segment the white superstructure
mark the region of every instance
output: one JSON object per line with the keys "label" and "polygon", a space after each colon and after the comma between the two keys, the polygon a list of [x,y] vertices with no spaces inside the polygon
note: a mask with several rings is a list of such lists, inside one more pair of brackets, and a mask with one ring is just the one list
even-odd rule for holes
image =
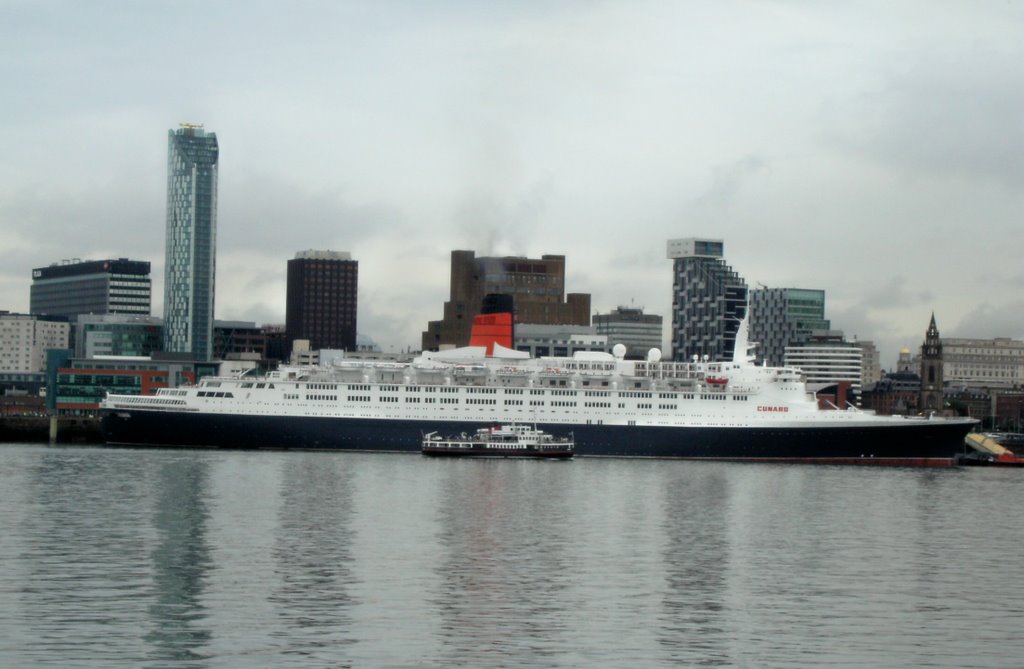
{"label": "white superstructure", "polygon": [[[498,347],[492,357],[485,357],[483,346],[425,353],[410,363],[338,359],[329,367],[284,366],[264,377],[208,377],[192,388],[161,389],[156,396],[109,395],[101,406],[105,409],[144,409],[260,416],[355,418],[386,420],[476,422],[538,422],[548,424],[729,427],[790,426],[811,423],[871,424],[906,419],[877,416],[848,407],[822,412],[814,395],[807,392],[801,372],[794,368],[755,367],[747,356],[736,355],[731,362],[663,362],[656,350],[644,361],[623,360],[623,346],[613,354],[583,351],[569,358],[547,357],[532,359],[520,352]],[[737,342],[737,351],[747,350],[745,336]]]}

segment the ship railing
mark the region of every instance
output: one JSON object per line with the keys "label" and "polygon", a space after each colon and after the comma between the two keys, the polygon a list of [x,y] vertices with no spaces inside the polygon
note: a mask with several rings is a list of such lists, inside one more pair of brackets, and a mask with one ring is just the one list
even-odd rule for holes
{"label": "ship railing", "polygon": [[696,365],[686,362],[636,362],[634,368],[634,376],[652,378],[667,378],[690,379],[698,380],[703,377],[706,369],[705,365]]}

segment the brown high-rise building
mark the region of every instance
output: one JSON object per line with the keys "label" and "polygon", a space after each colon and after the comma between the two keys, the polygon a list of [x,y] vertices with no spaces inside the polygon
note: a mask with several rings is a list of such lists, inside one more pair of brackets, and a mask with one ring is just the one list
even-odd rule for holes
{"label": "brown high-rise building", "polygon": [[348,253],[311,250],[297,253],[294,259],[288,261],[286,319],[286,331],[289,348],[295,339],[309,340],[311,349],[339,349],[351,351],[356,349],[358,272],[358,261],[353,261]]}
{"label": "brown high-rise building", "polygon": [[444,320],[430,322],[422,337],[422,350],[437,350],[443,346],[464,346],[468,344],[473,320],[480,310],[483,297],[488,294],[499,293],[513,295],[516,323],[590,326],[590,294],[576,293],[565,294],[565,255],[544,255],[539,259],[520,257],[475,257],[474,251],[454,250],[451,255],[450,299],[444,303]]}

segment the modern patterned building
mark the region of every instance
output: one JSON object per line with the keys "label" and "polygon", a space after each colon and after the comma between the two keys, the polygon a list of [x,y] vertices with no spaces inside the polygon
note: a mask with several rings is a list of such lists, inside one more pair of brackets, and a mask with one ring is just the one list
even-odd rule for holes
{"label": "modern patterned building", "polygon": [[739,323],[746,313],[748,285],[723,259],[724,245],[723,240],[686,238],[669,240],[667,244],[667,257],[673,260],[672,343],[673,360],[686,361],[696,355],[714,360],[731,359]]}
{"label": "modern patterned building", "polygon": [[351,351],[356,350],[357,321],[358,261],[352,260],[349,253],[342,252],[309,250],[297,253],[294,259],[288,261],[287,276],[286,329],[289,350],[294,340],[308,340],[311,350],[332,349]]}
{"label": "modern patterned building", "polygon": [[215,279],[217,190],[219,149],[215,133],[206,133],[201,126],[183,124],[181,128],[169,131],[164,300],[164,348],[167,353],[190,353],[195,361],[212,359]]}
{"label": "modern patterned building", "polygon": [[626,359],[644,359],[652,348],[662,349],[663,345],[663,319],[661,315],[645,314],[642,308],[620,306],[608,314],[597,314],[593,316],[593,322],[597,333],[606,335],[610,347],[620,343],[626,346]]}
{"label": "modern patterned building", "polygon": [[814,331],[826,331],[830,329],[830,321],[825,318],[825,291],[791,288],[757,288],[749,291],[750,327],[750,340],[759,344],[754,354],[770,366],[783,366],[786,348],[807,342]]}
{"label": "modern patterned building", "polygon": [[125,314],[149,316],[151,308],[151,290],[150,263],[122,258],[94,261],[67,261],[46,267],[32,269],[33,282],[30,289],[30,313],[73,317],[82,314]]}
{"label": "modern patterned building", "polygon": [[484,296],[490,294],[507,294],[512,296],[514,303],[514,323],[519,324],[568,325],[590,326],[590,294],[565,293],[565,255],[542,255],[540,259],[521,257],[475,257],[474,251],[456,250],[451,253],[450,299],[445,302],[443,320],[429,322],[427,330],[422,333],[422,350],[430,350],[468,345],[473,318],[480,313]]}

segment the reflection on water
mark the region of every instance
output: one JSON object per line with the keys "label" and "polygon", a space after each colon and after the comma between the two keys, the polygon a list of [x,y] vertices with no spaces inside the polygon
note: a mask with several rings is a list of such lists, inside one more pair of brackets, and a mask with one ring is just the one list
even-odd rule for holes
{"label": "reflection on water", "polygon": [[666,480],[665,513],[660,525],[666,539],[662,554],[665,572],[665,585],[662,595],[662,608],[657,617],[658,640],[670,661],[687,665],[724,666],[732,664],[728,651],[723,611],[726,594],[726,574],[730,553],[725,530],[729,513],[729,499],[728,482],[720,471],[713,471],[701,476],[677,476]]}
{"label": "reflection on water", "polygon": [[280,492],[281,501],[272,552],[276,577],[268,598],[281,624],[270,633],[276,645],[303,656],[309,662],[328,661],[338,664],[345,660],[341,648],[353,642],[351,612],[354,603],[347,589],[352,580],[351,565],[352,533],[350,523],[352,512],[351,472],[340,458],[315,457],[293,459],[285,462]]}
{"label": "reflection on water", "polygon": [[434,567],[440,586],[436,605],[440,614],[440,664],[502,662],[534,662],[539,666],[554,666],[558,640],[574,633],[573,599],[565,593],[574,577],[576,562],[566,525],[567,491],[559,485],[562,475],[556,470],[567,463],[535,461],[464,460],[440,463],[442,494],[438,515],[439,541],[445,552]]}
{"label": "reflection on water", "polygon": [[211,638],[202,597],[207,575],[212,566],[207,536],[208,508],[208,461],[187,455],[162,462],[155,470],[152,512],[157,539],[151,553],[154,589],[153,600],[149,607],[150,630],[143,638],[152,645],[147,659],[150,666],[205,667],[203,648]]}
{"label": "reflection on water", "polygon": [[[5,629],[14,621],[23,628],[0,636],[15,649],[22,662],[0,661],[3,666],[53,662],[56,657],[69,663],[117,664],[126,655],[137,657],[144,644],[138,637],[138,623],[144,619],[150,594],[147,543],[152,537],[145,519],[147,511],[135,503],[148,485],[143,471],[129,463],[119,471],[81,451],[42,448],[15,468],[4,468],[2,507],[23,510],[17,527],[4,524],[4,613]],[[15,490],[20,493],[15,500],[6,495]]]}
{"label": "reflection on water", "polygon": [[0,667],[284,667],[871,666],[1014,667],[1024,655],[1024,584],[1014,576],[1013,562],[1023,540],[1021,472],[982,470],[939,472],[587,459],[572,462],[431,460],[409,455],[147,451],[5,445],[0,457]]}

